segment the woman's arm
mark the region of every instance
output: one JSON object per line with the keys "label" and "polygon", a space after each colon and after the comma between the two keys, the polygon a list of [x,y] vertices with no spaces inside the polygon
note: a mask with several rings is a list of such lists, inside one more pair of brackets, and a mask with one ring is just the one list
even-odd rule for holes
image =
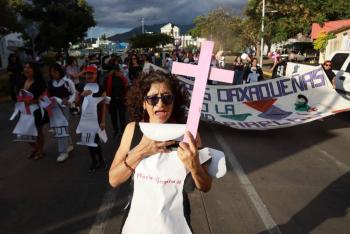
{"label": "woman's arm", "polygon": [[197,146],[197,145],[201,145],[200,137],[198,137],[195,141],[193,138],[192,134],[188,132],[186,134],[190,140],[189,143],[180,142],[178,150],[178,155],[179,157],[186,167],[190,172],[195,183],[197,189],[204,192],[208,192],[210,190],[212,182],[212,179],[208,173],[207,167],[200,164],[198,151]]}
{"label": "woman's arm", "polygon": [[158,153],[167,152],[166,147],[175,143],[174,141],[160,142],[153,141],[149,139],[144,136],[141,140],[139,144],[130,151],[131,142],[133,137],[133,133],[135,128],[135,121],[127,125],[123,134],[121,142],[114,159],[109,172],[109,182],[112,187],[117,187],[128,179],[132,174],[136,167],[140,162],[143,159],[153,154]]}

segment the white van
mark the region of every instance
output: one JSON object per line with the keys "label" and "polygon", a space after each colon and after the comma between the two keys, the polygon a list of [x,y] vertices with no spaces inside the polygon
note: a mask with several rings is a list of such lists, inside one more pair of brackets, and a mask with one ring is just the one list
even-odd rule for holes
{"label": "white van", "polygon": [[[332,64],[332,69],[333,71],[336,75],[336,89],[350,93],[350,51],[348,50],[346,51],[339,51],[333,52],[328,60],[331,60]],[[315,66],[308,65],[289,62],[287,62],[286,76],[290,76],[293,74],[301,74],[309,71],[315,68]]]}

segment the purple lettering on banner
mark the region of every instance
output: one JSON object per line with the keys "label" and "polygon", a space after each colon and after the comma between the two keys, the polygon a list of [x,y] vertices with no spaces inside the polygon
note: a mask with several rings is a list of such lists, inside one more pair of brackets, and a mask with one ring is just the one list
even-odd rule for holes
{"label": "purple lettering on banner", "polygon": [[287,92],[286,89],[288,89],[289,86],[287,86],[289,85],[284,83],[286,82],[290,82],[290,79],[284,79],[279,81],[281,88],[283,96],[285,96],[293,93],[293,91],[291,91]]}
{"label": "purple lettering on banner", "polygon": [[[256,101],[260,100],[260,96],[259,92],[258,85],[252,85],[254,86],[249,86],[249,90],[250,98],[251,100]],[[254,99],[253,95],[254,96],[255,94],[256,98]]]}
{"label": "purple lettering on banner", "polygon": [[235,114],[234,105],[225,105],[225,109],[224,112],[221,112],[221,110],[219,110],[220,106],[216,104],[215,105],[216,114],[227,115],[233,115]]}
{"label": "purple lettering on banner", "polygon": [[289,118],[285,120],[288,121],[289,121],[293,123],[299,122],[303,121],[299,118]]}
{"label": "purple lettering on banner", "polygon": [[[274,97],[280,97],[282,96],[280,84],[279,82],[273,82],[269,83],[270,90],[271,92],[271,96]],[[277,85],[278,93],[278,94],[275,93],[275,89],[273,84],[276,84]]]}
{"label": "purple lettering on banner", "polygon": [[188,83],[184,82],[185,86],[186,87],[188,91],[193,91],[193,85]]}
{"label": "purple lettering on banner", "polygon": [[204,100],[209,101],[211,101],[210,89],[208,88],[206,88],[206,91],[204,95]]}
{"label": "purple lettering on banner", "polygon": [[[259,85],[258,88],[259,86],[260,100],[266,100],[271,99],[271,96],[268,84],[266,83]],[[266,94],[266,96],[264,96],[263,88],[265,88]]]}
{"label": "purple lettering on banner", "polygon": [[260,128],[260,125],[258,123],[254,122],[244,122],[245,125],[247,125],[245,126],[249,128],[254,127]]}
{"label": "purple lettering on banner", "polygon": [[217,89],[217,93],[218,101],[223,102],[231,102],[232,100],[230,95],[230,100],[229,98],[228,91],[230,90],[224,89]]}
{"label": "purple lettering on banner", "polygon": [[248,128],[243,124],[245,123],[239,122],[236,123],[243,128]]}
{"label": "purple lettering on banner", "polygon": [[326,85],[324,73],[316,75],[314,79],[316,81],[320,81],[315,83],[315,87],[321,87]]}
{"label": "purple lettering on banner", "polygon": [[235,89],[230,89],[230,100],[233,101],[234,101],[234,97],[235,97],[235,101],[239,102],[240,98],[239,100],[239,92],[237,88],[233,88]]}
{"label": "purple lettering on banner", "polygon": [[[297,93],[300,91],[304,91],[305,89],[304,82],[303,84],[302,77],[298,75],[299,76],[294,76],[291,78],[292,84],[293,89],[294,93]],[[299,80],[299,82],[297,81]],[[298,88],[299,90],[298,92]],[[298,80],[297,79],[298,77]]]}
{"label": "purple lettering on banner", "polygon": [[237,126],[235,122],[224,122],[226,121],[222,122],[224,125],[231,127],[237,127]]}
{"label": "purple lettering on banner", "polygon": [[284,125],[288,125],[290,123],[286,122],[283,122],[273,121],[271,121],[277,125],[281,125],[280,126]]}
{"label": "purple lettering on banner", "polygon": [[207,113],[205,112],[209,112],[209,108],[208,103],[203,102],[202,108],[202,112]]}
{"label": "purple lettering on banner", "polygon": [[313,77],[313,71],[306,73],[302,75],[302,79],[304,84],[305,89],[308,90],[308,85],[306,84],[310,83],[312,88],[314,88]]}
{"label": "purple lettering on banner", "polygon": [[240,93],[243,94],[240,96],[242,97],[237,100],[241,102],[244,101],[251,101],[251,99],[248,95],[247,93],[249,88],[250,87],[244,87],[243,89],[241,88],[237,88]]}
{"label": "purple lettering on banner", "polygon": [[213,115],[205,113],[201,113],[201,117],[202,117],[209,120],[214,121],[215,121],[215,117]]}
{"label": "purple lettering on banner", "polygon": [[260,127],[269,127],[276,126],[270,121],[259,121],[258,124],[262,126]]}

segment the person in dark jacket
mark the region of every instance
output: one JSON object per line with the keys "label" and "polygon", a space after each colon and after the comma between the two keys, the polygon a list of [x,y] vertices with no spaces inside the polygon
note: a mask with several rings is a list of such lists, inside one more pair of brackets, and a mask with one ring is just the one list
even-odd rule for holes
{"label": "person in dark jacket", "polygon": [[[121,70],[117,63],[114,68],[110,74],[106,78],[104,86],[106,91],[107,96],[112,97],[109,106],[109,110],[111,117],[113,127],[114,131],[114,136],[116,136],[119,132],[123,132],[126,125],[126,118],[125,113],[126,115],[125,97],[128,85],[128,81]],[[119,117],[119,124],[118,121],[118,115]],[[121,128],[118,128],[118,124],[119,126]]]}
{"label": "person in dark jacket", "polygon": [[8,59],[8,64],[7,71],[9,74],[9,83],[8,81],[10,95],[13,101],[16,102],[17,102],[17,94],[20,88],[20,86],[24,81],[24,77],[22,76],[23,68],[21,63],[18,57],[14,54],[10,54],[9,58]]}
{"label": "person in dark jacket", "polygon": [[332,84],[335,89],[336,83],[336,78],[335,80],[336,76],[335,74],[332,70],[332,64],[330,60],[326,60],[323,64],[322,66],[328,78]]}

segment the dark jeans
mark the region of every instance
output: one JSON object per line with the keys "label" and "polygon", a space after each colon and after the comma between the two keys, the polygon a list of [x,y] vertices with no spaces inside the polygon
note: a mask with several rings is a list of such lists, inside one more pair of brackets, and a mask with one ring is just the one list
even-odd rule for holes
{"label": "dark jeans", "polygon": [[[111,117],[112,124],[114,131],[115,135],[116,134],[120,131],[118,131],[119,129],[122,134],[126,125],[126,107],[123,101],[121,100],[114,100],[112,99],[109,106],[109,110]],[[118,115],[119,117],[119,124],[118,121]]]}
{"label": "dark jeans", "polygon": [[234,76],[234,83],[232,84],[236,85],[240,85],[243,84],[243,71],[235,70],[234,73],[235,71]]}
{"label": "dark jeans", "polygon": [[99,146],[95,147],[92,147],[88,146],[89,153],[92,161],[92,164],[97,165],[97,164],[101,164],[105,163],[105,161],[102,155],[102,150],[100,144],[100,140],[98,134],[96,134],[95,137],[94,142]]}

